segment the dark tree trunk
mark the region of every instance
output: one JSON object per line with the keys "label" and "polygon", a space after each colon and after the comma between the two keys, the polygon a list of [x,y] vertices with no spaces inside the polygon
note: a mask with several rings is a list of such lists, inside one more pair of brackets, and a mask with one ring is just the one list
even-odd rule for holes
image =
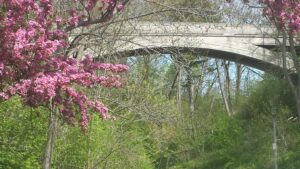
{"label": "dark tree trunk", "polygon": [[53,152],[54,147],[55,143],[56,136],[57,130],[57,125],[58,121],[57,112],[55,109],[51,108],[50,121],[49,120],[48,137],[47,142],[44,154],[43,162],[42,167],[44,169],[51,169],[51,164]]}
{"label": "dark tree trunk", "polygon": [[187,82],[188,94],[189,110],[189,115],[188,115],[190,127],[189,128],[191,134],[193,137],[194,133],[193,118],[194,117],[195,105],[194,101],[195,97],[195,87],[194,80],[192,76],[192,72],[190,67],[189,67],[186,69],[187,73]]}
{"label": "dark tree trunk", "polygon": [[177,108],[180,113],[182,112],[181,109],[182,97],[181,99],[182,88],[181,83],[182,73],[182,69],[180,65],[179,67],[178,73],[177,84]]}
{"label": "dark tree trunk", "polygon": [[235,103],[237,104],[239,100],[240,94],[241,79],[242,69],[242,65],[237,63],[236,66],[236,77],[237,75],[236,80],[236,88]]}
{"label": "dark tree trunk", "polygon": [[225,86],[224,84],[225,92],[225,96],[227,99],[229,110],[231,115],[233,113],[232,108],[231,93],[231,88],[230,90],[231,82],[230,76],[229,72],[230,64],[229,60],[227,63],[224,59],[225,78]]}
{"label": "dark tree trunk", "polygon": [[220,90],[222,97],[222,98],[224,102],[225,107],[228,114],[228,116],[232,117],[230,116],[232,116],[228,102],[227,97],[225,95],[222,85],[221,79],[220,75],[221,76],[218,62],[216,59],[215,64],[216,64],[217,76],[218,81]]}

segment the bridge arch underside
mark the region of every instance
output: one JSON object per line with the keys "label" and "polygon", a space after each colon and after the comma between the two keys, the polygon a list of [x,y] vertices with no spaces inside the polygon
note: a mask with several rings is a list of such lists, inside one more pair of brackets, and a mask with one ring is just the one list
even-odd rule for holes
{"label": "bridge arch underside", "polygon": [[[255,47],[260,49],[263,53],[260,57],[254,55],[259,51],[249,52],[250,55],[244,55],[240,53],[236,53],[231,51],[211,49],[207,48],[184,47],[174,46],[170,46],[168,47],[142,47],[129,50],[119,51],[116,54],[123,57],[137,56],[153,54],[168,54],[173,55],[184,54],[188,53],[191,54],[195,54],[199,56],[208,57],[212,58],[223,59],[246,65],[269,73],[275,74],[282,73],[282,66],[281,59],[276,59],[276,57],[271,55],[271,51],[264,49],[260,47]],[[267,57],[266,55],[267,52]]]}
{"label": "bridge arch underside", "polygon": [[[265,71],[266,72],[275,73],[282,72],[282,60],[280,55],[268,49],[264,48],[264,44],[270,44],[274,43],[274,39],[269,39],[257,37],[249,38],[243,37],[223,36],[225,37],[215,36],[217,37],[212,36],[184,35],[168,36],[160,35],[162,36],[154,35],[147,35],[143,36],[125,36],[118,40],[113,44],[115,50],[112,52],[124,56],[137,56],[145,54],[171,54],[192,52],[196,54],[214,58],[218,58],[232,61]],[[291,60],[287,60],[287,69],[293,68]]]}

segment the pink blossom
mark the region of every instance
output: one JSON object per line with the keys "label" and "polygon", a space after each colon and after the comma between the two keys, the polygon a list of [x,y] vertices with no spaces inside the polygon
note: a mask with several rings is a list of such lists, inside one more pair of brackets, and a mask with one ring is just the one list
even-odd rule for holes
{"label": "pink blossom", "polygon": [[[265,5],[264,9],[263,10],[263,15],[264,15],[269,18],[276,27],[283,30],[289,30],[289,32],[294,33],[298,33],[300,29],[300,25],[299,27],[300,22],[298,18],[300,14],[300,1],[298,0],[256,0],[260,3]],[[242,0],[246,3],[249,3],[249,0]],[[230,4],[231,0],[225,0]]]}
{"label": "pink blossom", "polygon": [[300,18],[299,20],[300,10],[300,3],[299,1],[289,0],[259,0],[259,3],[265,4],[267,6],[264,10],[264,15],[268,17],[278,28],[283,29],[289,29],[290,32],[295,32],[293,33],[299,32],[300,28],[299,23],[300,25]]}
{"label": "pink blossom", "polygon": [[[119,64],[113,64],[101,63],[93,61],[93,56],[88,54],[81,62],[68,56],[60,55],[61,50],[69,47],[67,33],[64,29],[68,26],[61,23],[67,23],[72,26],[76,26],[79,22],[83,22],[87,20],[83,11],[70,10],[69,19],[63,19],[52,12],[52,0],[43,0],[39,1],[29,0],[0,0],[0,8],[5,3],[4,13],[0,17],[0,83],[6,87],[0,88],[0,99],[8,99],[15,95],[19,95],[25,103],[31,106],[49,105],[51,99],[53,105],[57,106],[62,114],[68,122],[73,122],[78,109],[81,116],[81,123],[82,129],[86,131],[87,127],[89,110],[93,110],[99,113],[103,119],[110,118],[107,107],[99,101],[90,100],[85,93],[79,91],[75,86],[92,87],[98,85],[106,87],[122,87],[122,80],[120,76],[114,74],[128,71],[128,66]],[[82,0],[85,1],[89,10],[93,9],[98,2],[106,4],[106,8],[101,10],[117,10],[115,4],[116,0]],[[111,72],[109,76],[99,75],[99,71],[107,71]],[[32,16],[30,19],[23,16]],[[60,26],[52,26],[56,24],[60,24]]]}
{"label": "pink blossom", "polygon": [[118,12],[123,11],[125,10],[123,9],[125,9],[123,4],[118,4],[116,8]]}
{"label": "pink blossom", "polygon": [[78,24],[80,16],[79,18],[79,16],[76,12],[75,10],[70,10],[70,12],[69,12],[71,17],[69,18],[68,23],[69,24],[72,26],[76,26]]}

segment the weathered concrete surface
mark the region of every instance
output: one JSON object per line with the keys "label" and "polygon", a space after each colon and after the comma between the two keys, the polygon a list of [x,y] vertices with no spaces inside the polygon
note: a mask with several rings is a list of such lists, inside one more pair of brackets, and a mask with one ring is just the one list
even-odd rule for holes
{"label": "weathered concrete surface", "polygon": [[[279,53],[266,49],[277,45],[276,41],[273,37],[274,30],[270,28],[259,28],[252,25],[238,25],[234,26],[225,24],[197,23],[181,23],[141,22],[134,22],[130,24],[123,25],[118,37],[112,46],[110,46],[114,53],[117,53],[123,55],[137,55],[156,52],[169,53],[177,50],[182,51],[197,52],[195,53],[203,52],[207,53],[209,57],[221,58],[238,62],[266,71],[271,71],[282,68],[282,60]],[[293,66],[292,61],[288,59],[287,68],[292,70]],[[104,51],[104,54],[109,52]]]}

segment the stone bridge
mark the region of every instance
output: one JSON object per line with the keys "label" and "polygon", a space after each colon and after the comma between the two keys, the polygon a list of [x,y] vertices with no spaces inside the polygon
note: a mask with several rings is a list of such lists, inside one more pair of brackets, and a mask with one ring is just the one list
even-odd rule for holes
{"label": "stone bridge", "polygon": [[[189,52],[194,52],[205,56],[224,59],[237,62],[249,66],[265,71],[273,71],[282,69],[282,60],[280,54],[273,51],[278,43],[273,37],[275,30],[269,27],[256,27],[253,25],[238,25],[234,26],[226,24],[214,23],[189,23],[177,22],[173,23],[155,22],[133,22],[122,25],[120,28],[119,34],[113,43],[108,44],[111,50],[104,53],[115,53],[125,56],[136,56],[146,54],[160,53]],[[288,69],[292,69],[293,65],[290,59],[288,59],[287,66]]]}

